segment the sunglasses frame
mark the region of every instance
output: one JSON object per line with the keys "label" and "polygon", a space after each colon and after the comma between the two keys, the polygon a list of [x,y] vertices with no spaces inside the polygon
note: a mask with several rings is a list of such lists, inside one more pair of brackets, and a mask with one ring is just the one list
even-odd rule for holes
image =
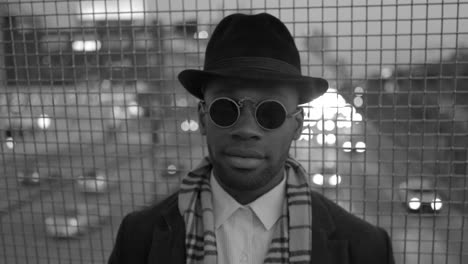
{"label": "sunglasses frame", "polygon": [[[298,107],[296,111],[289,113],[284,105],[280,101],[272,99],[267,99],[256,103],[254,100],[248,97],[245,97],[237,101],[231,98],[227,97],[219,97],[212,101],[206,110],[207,103],[203,100],[200,101],[200,103],[203,114],[206,114],[207,112],[210,119],[213,124],[220,128],[229,128],[235,125],[238,121],[241,115],[240,111],[244,106],[244,101],[249,101],[253,103],[255,107],[254,110],[254,118],[258,126],[265,130],[269,131],[270,130],[274,130],[279,128],[283,125],[287,118],[290,118],[295,116],[303,111],[303,107]],[[279,104],[283,109],[285,114],[285,118],[281,124],[281,125],[276,128],[266,128],[259,123],[257,116],[258,107],[265,102],[274,102]],[[213,104],[217,101],[223,99],[233,102],[236,106],[237,110],[237,117],[235,121],[231,125],[227,126],[222,126],[216,123],[211,116],[210,111]]]}

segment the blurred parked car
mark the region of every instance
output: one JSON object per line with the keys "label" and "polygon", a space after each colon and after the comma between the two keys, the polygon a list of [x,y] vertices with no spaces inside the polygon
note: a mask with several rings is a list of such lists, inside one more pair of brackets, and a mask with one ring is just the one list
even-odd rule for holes
{"label": "blurred parked car", "polygon": [[19,182],[24,185],[39,185],[40,183],[40,176],[39,171],[35,170],[28,169],[26,170],[17,172],[17,177]]}
{"label": "blurred parked car", "polygon": [[321,173],[316,173],[310,176],[310,182],[316,186],[319,186],[323,188],[335,188],[339,185],[340,185],[342,181],[342,177],[337,172],[335,167],[325,167],[322,171]]}
{"label": "blurred parked car", "polygon": [[361,153],[366,151],[366,145],[364,141],[356,141],[353,145],[353,142],[351,141],[345,141],[342,145],[342,150],[345,152],[352,152]]}
{"label": "blurred parked car", "polygon": [[111,188],[117,185],[117,182],[110,180],[107,173],[103,170],[95,169],[96,170],[91,170],[87,172],[83,175],[79,176],[77,181],[78,187],[82,192],[89,193],[102,193],[106,192]]}
{"label": "blurred parked car", "polygon": [[51,169],[45,168],[30,167],[26,167],[23,169],[17,168],[17,181],[23,185],[30,186],[34,186],[39,185],[42,183],[50,183],[58,179],[59,178],[59,174],[55,171]]}
{"label": "blurred parked car", "polygon": [[410,212],[429,213],[436,213],[440,211],[443,206],[443,202],[441,197],[436,190],[434,185],[432,181],[426,180],[415,179],[411,179],[406,182],[401,183],[399,186],[399,194],[400,198],[404,205]]}
{"label": "blurred parked car", "polygon": [[93,228],[97,227],[107,219],[110,215],[110,210],[109,206],[100,206],[81,203],[70,208],[66,208],[58,212],[56,211],[54,215],[49,216],[45,218],[45,224],[46,232],[49,236],[59,238],[71,238],[76,237],[88,231]]}
{"label": "blurred parked car", "polygon": [[161,176],[165,177],[166,178],[181,178],[186,168],[186,166],[180,162],[175,159],[163,159],[161,163]]}

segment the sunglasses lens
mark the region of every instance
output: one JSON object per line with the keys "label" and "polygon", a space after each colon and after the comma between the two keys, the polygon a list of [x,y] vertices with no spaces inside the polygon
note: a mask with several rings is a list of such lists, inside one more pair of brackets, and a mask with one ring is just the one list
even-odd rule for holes
{"label": "sunglasses lens", "polygon": [[237,105],[232,100],[224,99],[218,99],[213,102],[210,107],[209,113],[211,118],[213,122],[219,126],[224,127],[228,127],[232,125],[237,121],[238,117],[238,110]]}
{"label": "sunglasses lens", "polygon": [[286,111],[283,106],[279,103],[274,101],[267,101],[260,104],[257,109],[256,113],[256,117],[259,124],[263,127],[267,129],[274,129],[278,128],[282,125],[286,118]]}

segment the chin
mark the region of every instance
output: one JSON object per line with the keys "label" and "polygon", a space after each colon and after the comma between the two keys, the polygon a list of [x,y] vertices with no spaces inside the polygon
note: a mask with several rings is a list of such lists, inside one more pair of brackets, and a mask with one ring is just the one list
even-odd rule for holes
{"label": "chin", "polygon": [[249,181],[243,182],[237,181],[239,182],[234,182],[231,184],[229,184],[229,188],[235,189],[241,191],[253,191],[258,190],[265,186],[265,184],[261,184],[263,183]]}
{"label": "chin", "polygon": [[238,170],[232,171],[229,173],[223,173],[224,176],[230,175],[230,177],[222,177],[220,178],[227,187],[239,190],[250,191],[259,189],[266,185],[271,179],[269,180],[262,177],[263,174],[253,170],[236,169]]}

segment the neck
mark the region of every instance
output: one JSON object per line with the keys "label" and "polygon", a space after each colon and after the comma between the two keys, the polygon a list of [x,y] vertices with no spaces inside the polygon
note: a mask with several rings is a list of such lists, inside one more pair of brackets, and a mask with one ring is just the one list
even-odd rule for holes
{"label": "neck", "polygon": [[220,186],[232,197],[240,204],[245,205],[251,203],[264,194],[268,192],[279,184],[283,180],[284,176],[284,169],[280,169],[272,179],[265,185],[258,189],[252,190],[242,190],[231,188],[227,186],[217,177],[215,172],[214,174]]}

